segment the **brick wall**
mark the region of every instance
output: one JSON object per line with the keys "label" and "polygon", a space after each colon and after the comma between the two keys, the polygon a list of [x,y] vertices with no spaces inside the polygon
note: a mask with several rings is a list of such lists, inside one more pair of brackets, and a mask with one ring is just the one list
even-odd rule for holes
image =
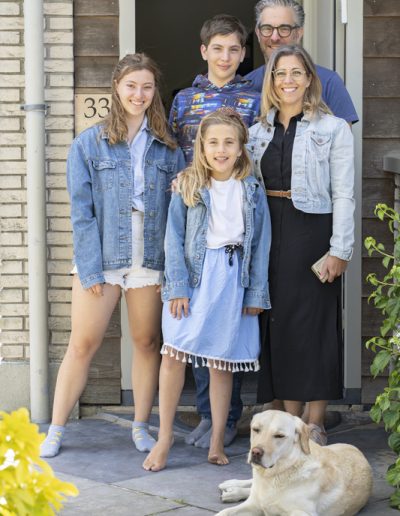
{"label": "brick wall", "polygon": [[[24,32],[23,1],[0,2],[0,230],[1,286],[0,295],[1,335],[0,358],[6,361],[29,359],[29,340],[27,254],[26,181],[24,115],[20,108],[24,101]],[[45,28],[44,36],[45,48],[45,102],[49,107],[45,122],[46,130],[47,237],[48,243],[49,324],[50,334],[50,359],[61,359],[68,339],[70,304],[70,260],[72,255],[68,197],[66,192],[65,161],[73,135],[73,0],[59,1],[44,2]]]}

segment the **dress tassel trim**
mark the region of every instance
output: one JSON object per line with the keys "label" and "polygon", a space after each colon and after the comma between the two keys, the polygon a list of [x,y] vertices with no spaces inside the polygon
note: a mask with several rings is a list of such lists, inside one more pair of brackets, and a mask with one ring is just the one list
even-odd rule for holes
{"label": "dress tassel trim", "polygon": [[201,367],[199,366],[217,369],[221,371],[228,371],[233,373],[241,371],[247,372],[252,371],[257,372],[260,368],[258,359],[250,361],[234,361],[224,360],[220,358],[208,357],[187,353],[186,351],[179,350],[168,344],[163,344],[160,353],[164,355],[169,355],[170,357],[180,361],[183,363],[194,364],[195,368]]}

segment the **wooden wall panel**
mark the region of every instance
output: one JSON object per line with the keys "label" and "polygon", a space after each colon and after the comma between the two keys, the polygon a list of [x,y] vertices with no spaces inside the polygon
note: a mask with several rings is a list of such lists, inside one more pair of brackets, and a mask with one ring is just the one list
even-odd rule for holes
{"label": "wooden wall panel", "polygon": [[[119,4],[118,0],[74,0],[74,44],[75,94],[84,93],[110,93],[111,73],[119,58],[119,20],[118,16]],[[89,373],[88,383],[80,399],[81,403],[100,404],[119,404],[121,400],[121,335],[119,306],[117,306],[112,317],[104,340],[93,360]],[[82,109],[76,104],[76,110]],[[83,114],[76,112],[76,117]]]}
{"label": "wooden wall panel", "polygon": [[[364,58],[363,92],[364,97],[399,97],[400,72],[400,58]],[[400,24],[400,17],[399,19],[399,26]]]}
{"label": "wooden wall panel", "polygon": [[120,353],[115,353],[116,349],[114,348],[120,348],[119,343],[119,338],[105,338],[100,348],[93,359],[90,369],[89,378],[118,378],[120,371]]}
{"label": "wooden wall panel", "polygon": [[391,179],[393,182],[393,190],[394,188],[394,182],[393,173],[383,172],[383,156],[389,152],[400,148],[400,138],[396,139],[385,138],[375,139],[368,139],[364,138],[363,151],[363,159],[362,163],[363,173],[363,178],[380,178]]}
{"label": "wooden wall panel", "polygon": [[109,93],[112,71],[119,58],[119,19],[118,14],[119,2],[115,0],[76,0],[74,4],[74,30],[75,82],[75,93]]}
{"label": "wooden wall panel", "polygon": [[400,15],[400,4],[399,0],[364,0],[364,16],[374,16],[378,15],[383,16],[396,16]]}
{"label": "wooden wall panel", "polygon": [[384,318],[378,309],[374,306],[372,300],[369,304],[365,297],[362,301],[362,319],[363,337],[377,336],[380,335],[380,327],[382,322]]}
{"label": "wooden wall panel", "polygon": [[386,98],[382,99],[364,99],[364,122],[363,127],[364,131],[363,138],[400,138],[400,98]]}
{"label": "wooden wall panel", "polygon": [[390,178],[380,178],[378,179],[364,178],[362,188],[362,218],[375,217],[374,210],[377,203],[385,203],[391,206],[394,204],[394,194],[393,179],[389,177]]}
{"label": "wooden wall panel", "polygon": [[115,56],[117,59],[119,55],[119,31],[118,18],[115,16],[87,17],[83,16],[81,17],[76,17],[74,21],[74,30],[79,34],[79,38],[75,38],[74,45],[74,56]]}
{"label": "wooden wall panel", "polygon": [[101,15],[111,15],[118,16],[119,12],[119,0],[74,0],[74,16],[80,16],[84,15],[88,16]]}
{"label": "wooden wall panel", "polygon": [[364,404],[374,404],[377,394],[383,391],[384,388],[387,387],[387,377],[378,377],[374,379],[370,376],[362,377],[362,396],[361,402]]}
{"label": "wooden wall panel", "polygon": [[80,399],[80,403],[94,405],[119,405],[121,402],[121,381],[120,377],[116,378],[105,378],[97,379],[89,377],[86,387]]}
{"label": "wooden wall panel", "polygon": [[[400,57],[400,30],[399,26],[400,22],[400,16],[394,17],[382,17],[364,18],[364,57]],[[400,11],[400,1],[398,10]]]}
{"label": "wooden wall panel", "polygon": [[[383,157],[387,153],[400,147],[400,96],[399,92],[400,72],[400,0],[364,0],[363,105],[363,151],[362,240],[367,236],[372,236],[389,250],[393,249],[393,236],[388,229],[386,223],[379,221],[373,214],[374,205],[378,202],[385,202],[392,207],[394,202],[394,179],[392,174],[383,171]],[[383,317],[373,304],[367,304],[367,298],[373,289],[365,280],[367,273],[376,272],[379,278],[384,277],[386,269],[381,265],[381,259],[374,255],[370,259],[363,245],[362,276],[362,333],[363,337],[362,362],[362,403],[374,403],[377,394],[383,390],[387,381],[384,375],[372,381],[369,369],[374,354],[365,348],[365,341],[372,336],[378,336]]]}
{"label": "wooden wall panel", "polygon": [[75,87],[83,94],[82,88],[85,88],[93,92],[101,89],[105,92],[110,92],[111,77],[113,69],[118,61],[118,57],[109,57],[98,56],[94,57],[75,57]]}

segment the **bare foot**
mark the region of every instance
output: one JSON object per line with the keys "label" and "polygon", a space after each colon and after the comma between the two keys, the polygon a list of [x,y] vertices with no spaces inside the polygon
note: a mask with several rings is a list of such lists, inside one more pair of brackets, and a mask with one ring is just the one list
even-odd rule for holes
{"label": "bare foot", "polygon": [[220,465],[225,465],[229,464],[229,460],[227,456],[226,456],[224,452],[216,453],[212,453],[210,452],[208,456],[208,460],[211,464]]}
{"label": "bare foot", "polygon": [[213,464],[218,465],[224,465],[229,464],[229,458],[225,455],[223,441],[223,436],[222,439],[211,439],[210,447],[208,457],[208,461]]}
{"label": "bare foot", "polygon": [[165,468],[166,466],[169,451],[173,444],[173,438],[160,438],[154,447],[147,456],[142,465],[145,470],[150,471],[156,472],[161,470]]}

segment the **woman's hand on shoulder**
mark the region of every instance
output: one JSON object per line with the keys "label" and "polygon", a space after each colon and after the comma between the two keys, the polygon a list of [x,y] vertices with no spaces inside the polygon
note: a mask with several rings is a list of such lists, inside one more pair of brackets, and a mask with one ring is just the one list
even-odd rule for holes
{"label": "woman's hand on shoulder", "polygon": [[251,315],[255,316],[258,315],[264,311],[264,309],[255,307],[244,307],[242,312],[244,316],[245,315]]}
{"label": "woman's hand on shoulder", "polygon": [[182,312],[185,317],[188,317],[189,313],[189,298],[185,297],[186,298],[178,298],[170,300],[170,305],[169,306],[170,312],[173,318],[175,318],[179,320],[182,318]]}
{"label": "woman's hand on shoulder", "polygon": [[171,185],[171,189],[172,193],[179,193],[179,180],[183,175],[186,172],[182,171],[178,173],[176,178],[172,180]]}
{"label": "woman's hand on shoulder", "polygon": [[104,288],[103,284],[100,283],[98,284],[93,285],[87,289],[88,292],[93,294],[99,297],[103,296],[103,288]]}
{"label": "woman's hand on shoulder", "polygon": [[321,268],[321,277],[323,278],[327,276],[327,282],[331,283],[338,277],[342,275],[345,271],[347,267],[348,262],[339,258],[335,256],[331,256],[329,255],[326,259]]}

